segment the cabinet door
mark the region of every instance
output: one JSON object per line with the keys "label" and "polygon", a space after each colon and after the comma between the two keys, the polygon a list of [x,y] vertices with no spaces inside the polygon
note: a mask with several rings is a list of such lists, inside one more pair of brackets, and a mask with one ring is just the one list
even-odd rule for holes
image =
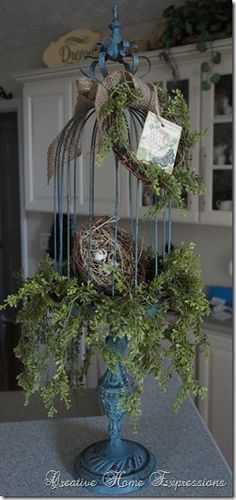
{"label": "cabinet door", "polygon": [[[171,93],[174,89],[180,89],[183,94],[185,99],[189,106],[190,110],[191,129],[200,131],[200,64],[193,64],[192,62],[180,59],[179,61],[176,56],[176,62],[178,66],[179,74],[178,79],[174,82],[171,72],[166,65],[153,65],[151,73],[146,78],[147,81],[160,82],[167,91]],[[172,217],[175,222],[199,222],[198,196],[194,196],[183,193],[185,200],[185,216],[181,215],[173,203],[172,212]],[[141,200],[142,210],[143,216],[146,210],[145,208],[153,203],[153,196],[147,186],[143,186]],[[199,146],[197,144],[190,153],[190,160],[193,168],[198,174],[199,168]]]}
{"label": "cabinet door", "polygon": [[68,79],[56,79],[54,80],[30,83],[25,85],[24,90],[24,137],[25,191],[25,202],[26,210],[36,210],[49,212],[53,210],[53,180],[47,186],[47,152],[48,146],[72,115],[72,82]]}
{"label": "cabinet door", "polygon": [[202,141],[201,155],[202,163],[202,172],[207,188],[207,194],[202,196],[201,203],[200,222],[212,224],[225,225],[232,225],[232,66],[230,54],[223,54],[222,62],[216,70],[222,75],[220,81],[216,84],[211,86],[211,90],[202,92],[202,127],[208,130]]}
{"label": "cabinet door", "polygon": [[232,465],[232,442],[233,438],[232,431],[232,338],[228,335],[219,334],[211,332],[207,332],[210,343],[210,359],[206,361],[202,354],[198,350],[197,357],[197,369],[199,379],[204,386],[208,388],[208,392],[206,398],[198,401],[198,407],[209,429],[213,435],[216,441],[229,464]]}

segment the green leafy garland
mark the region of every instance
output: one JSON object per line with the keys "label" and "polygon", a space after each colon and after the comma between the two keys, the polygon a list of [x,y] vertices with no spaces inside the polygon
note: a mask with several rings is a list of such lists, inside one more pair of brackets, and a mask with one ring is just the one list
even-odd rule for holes
{"label": "green leafy garland", "polygon": [[[203,293],[203,285],[200,275],[198,257],[193,253],[194,245],[190,244],[187,248],[181,247],[174,250],[162,261],[159,275],[153,279],[134,288],[125,285],[118,271],[114,270],[117,295],[114,299],[95,289],[91,283],[78,283],[77,279],[59,275],[54,269],[53,263],[48,257],[43,261],[30,279],[26,280],[15,295],[8,296],[0,310],[9,306],[14,307],[20,306],[17,317],[22,331],[19,343],[15,350],[17,357],[23,362],[24,370],[18,377],[18,383],[24,390],[27,404],[31,395],[39,392],[50,417],[56,412],[55,399],[58,395],[68,408],[71,403],[71,395],[83,388],[83,382],[89,366],[92,354],[99,351],[108,367],[114,369],[118,359],[132,375],[136,384],[135,392],[120,403],[125,407],[134,424],[140,413],[139,399],[145,375],[151,374],[158,380],[163,390],[175,371],[181,376],[183,384],[173,408],[177,410],[189,393],[203,397],[206,391],[195,378],[194,369],[195,346],[199,346],[203,352],[207,354],[207,339],[201,328],[202,316],[208,313],[208,303]],[[121,359],[110,350],[105,341],[108,333],[114,338],[128,336],[128,348],[125,356]],[[78,359],[81,336],[86,329],[86,350],[83,361],[79,367]],[[190,329],[192,337],[188,337]],[[169,360],[169,364],[162,361]]]}
{"label": "green leafy garland", "polygon": [[[32,394],[39,392],[50,417],[56,412],[55,400],[58,396],[69,407],[72,395],[84,387],[84,378],[88,370],[92,355],[99,352],[107,366],[114,369],[119,360],[135,379],[135,392],[130,396],[124,396],[120,403],[125,407],[134,424],[140,413],[140,396],[145,376],[150,373],[158,380],[163,390],[175,372],[181,377],[183,384],[173,408],[177,410],[189,393],[203,397],[206,391],[195,378],[194,369],[195,347],[199,346],[206,355],[208,350],[207,338],[201,330],[202,317],[208,313],[208,303],[203,293],[203,285],[200,275],[199,262],[190,243],[188,248],[181,247],[172,251],[165,259],[159,258],[159,274],[155,278],[152,267],[154,255],[146,253],[147,281],[134,288],[125,284],[119,271],[112,267],[117,295],[111,297],[94,288],[91,282],[81,283],[74,277],[68,278],[56,272],[52,261],[48,257],[40,264],[37,271],[21,287],[16,294],[8,296],[0,310],[9,307],[19,307],[17,319],[21,326],[21,337],[15,352],[24,365],[24,370],[18,377],[18,383],[24,390],[27,404]],[[184,205],[183,191],[195,194],[204,192],[201,180],[189,165],[189,150],[202,134],[190,131],[189,111],[181,93],[176,90],[171,97],[161,87],[157,86],[160,110],[162,116],[182,126],[182,134],[177,158],[173,173],[169,175],[159,166],[151,162],[139,161],[127,140],[128,124],[123,110],[140,97],[128,81],[109,89],[109,98],[101,110],[101,119],[106,130],[97,160],[100,164],[109,151],[121,149],[138,172],[144,175],[156,196],[154,205],[149,211],[146,217],[151,218],[172,199],[181,210]],[[121,358],[110,349],[106,341],[108,335],[114,338],[127,336],[128,348],[126,354]],[[81,340],[84,333],[86,347],[83,361],[79,364]]]}
{"label": "green leafy garland", "polygon": [[104,133],[97,158],[97,164],[101,165],[108,153],[112,150],[120,149],[133,165],[138,173],[143,174],[156,196],[156,201],[146,215],[149,220],[171,200],[175,201],[178,208],[183,212],[184,204],[184,190],[195,195],[204,193],[205,189],[202,180],[192,168],[189,161],[189,151],[201,137],[205,131],[195,132],[190,132],[190,116],[189,109],[182,94],[178,89],[173,91],[171,95],[159,85],[156,86],[161,116],[168,120],[173,121],[182,127],[182,132],[178,152],[174,169],[171,175],[167,173],[159,166],[155,163],[148,161],[138,160],[127,139],[128,123],[124,112],[126,108],[131,106],[134,101],[138,102],[139,94],[135,89],[132,82],[128,81],[112,86],[108,91],[109,98],[105,104],[101,107],[100,117],[103,122],[106,133]]}

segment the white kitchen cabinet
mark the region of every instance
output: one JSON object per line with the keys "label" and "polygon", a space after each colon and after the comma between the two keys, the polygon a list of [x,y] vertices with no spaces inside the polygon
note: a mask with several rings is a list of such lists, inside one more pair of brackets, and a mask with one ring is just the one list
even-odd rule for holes
{"label": "white kitchen cabinet", "polygon": [[[53,211],[53,181],[47,187],[47,149],[51,141],[62,128],[72,115],[76,101],[76,80],[81,76],[77,65],[68,65],[64,67],[36,70],[16,75],[16,79],[22,83],[24,87],[23,99],[24,109],[24,162],[25,184],[25,210]],[[213,165],[213,130],[216,124],[223,124],[223,128],[231,122],[231,118],[222,115],[214,117],[214,97],[215,92],[214,85],[210,91],[201,91],[201,75],[200,66],[207,56],[196,51],[195,45],[172,48],[172,53],[179,70],[178,80],[173,82],[173,77],[170,69],[160,56],[161,51],[152,51],[146,54],[150,59],[152,66],[150,73],[144,78],[146,82],[160,82],[169,91],[174,88],[181,88],[189,104],[192,130],[200,130],[203,126],[209,129],[201,144],[201,156],[199,144],[190,152],[193,168],[204,177],[208,190],[207,194],[201,197],[188,195],[186,199],[186,216],[182,218],[177,209],[173,208],[173,222],[180,222],[228,225],[231,220],[231,214],[225,210],[223,195],[216,200],[212,193],[213,184],[223,172],[226,184],[230,182],[230,174],[232,170],[230,165]],[[112,215],[114,211],[114,175],[113,160],[110,155],[101,168],[96,169],[95,215]],[[78,160],[77,187],[77,212],[82,215],[88,213],[89,186],[88,152],[89,148],[89,139],[92,128],[92,123],[88,123],[85,130],[84,151],[83,156]],[[119,177],[120,185],[120,215],[125,218],[129,217],[129,205],[128,201],[129,185],[129,174],[121,164]],[[231,73],[231,39],[214,42],[213,46],[220,49],[222,56],[222,62],[219,67],[219,71],[226,75]],[[148,194],[146,187],[141,186],[139,202],[142,217],[146,210]],[[133,178],[133,191],[137,188]],[[135,208],[133,204],[131,213],[135,214]],[[144,70],[141,63],[140,74]],[[152,204],[151,194],[148,201]]]}
{"label": "white kitchen cabinet", "polygon": [[[52,76],[50,70],[37,71],[17,78],[24,81],[23,99],[24,111],[24,163],[25,197],[25,208],[30,211],[53,212],[53,179],[47,185],[47,154],[48,146],[72,116],[76,102],[76,79],[69,74],[65,79],[64,77],[69,72],[65,69],[57,75]],[[101,168],[95,168],[95,215],[114,215],[114,196],[115,184],[113,155],[109,155]],[[84,129],[83,154],[77,161],[77,213],[87,216],[89,208],[89,156],[91,135],[94,123],[94,118],[90,118]],[[119,178],[122,194],[124,194],[126,187],[126,172],[120,167]],[[126,196],[122,201],[120,198],[120,216],[127,217],[127,211]]]}
{"label": "white kitchen cabinet", "polygon": [[47,186],[47,152],[48,146],[72,115],[72,81],[67,78],[63,78],[56,81],[50,80],[35,82],[31,82],[24,86],[23,101],[24,141],[24,166],[25,188],[25,206],[26,210],[49,211],[53,211],[53,181]]}
{"label": "white kitchen cabinet", "polygon": [[[170,71],[167,67],[154,62],[151,73],[145,78],[149,81],[158,81],[162,83],[163,87],[170,91],[177,88],[181,90],[189,106],[190,112],[191,130],[207,129],[201,141],[193,149],[190,153],[191,163],[194,170],[202,176],[206,185],[206,194],[199,197],[191,195],[186,195],[185,216],[181,215],[178,210],[172,207],[173,222],[185,222],[221,225],[228,226],[232,224],[232,44],[231,40],[215,41],[206,53],[200,54],[192,47],[179,47],[171,50],[179,72],[178,79],[174,82]],[[215,65],[214,70],[222,75],[220,82],[216,85],[212,85],[209,91],[201,91],[201,62],[209,61],[211,48],[220,51],[222,58],[220,65]],[[149,189],[143,185],[141,199],[142,213],[145,214],[145,205],[152,204],[153,196]],[[216,161],[216,153],[222,144],[225,145],[225,158],[219,157]]]}
{"label": "white kitchen cabinet", "polygon": [[220,64],[215,67],[215,71],[219,71],[222,76],[218,84],[213,85],[209,91],[202,92],[202,129],[208,129],[201,142],[201,173],[207,187],[207,194],[202,196],[200,202],[200,222],[210,224],[232,225],[232,59],[231,52],[224,47],[221,48],[222,60]]}
{"label": "white kitchen cabinet", "polygon": [[198,349],[197,354],[197,361],[196,361],[198,377],[200,381],[208,390],[206,398],[198,400],[197,405],[209,429],[230,466],[232,466],[233,440],[232,402],[233,398],[232,387],[232,336],[228,334],[211,331],[206,331],[210,344],[210,355],[207,361]]}

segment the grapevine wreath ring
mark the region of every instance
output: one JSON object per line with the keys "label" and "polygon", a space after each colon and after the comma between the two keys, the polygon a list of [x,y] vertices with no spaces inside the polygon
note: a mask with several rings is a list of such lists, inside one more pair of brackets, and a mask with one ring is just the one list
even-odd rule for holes
{"label": "grapevine wreath ring", "polygon": [[[69,127],[64,135],[64,155],[62,163],[66,163],[82,154],[82,146],[79,139],[85,120],[95,112],[98,126],[98,142],[95,146],[96,161],[97,165],[102,165],[104,159],[109,152],[113,151],[117,159],[142,182],[149,186],[155,195],[155,203],[148,212],[150,219],[158,211],[166,206],[172,199],[178,208],[182,209],[184,205],[183,193],[202,194],[204,190],[202,181],[190,164],[189,157],[189,150],[201,138],[202,132],[191,132],[189,108],[179,90],[173,91],[171,95],[160,85],[146,84],[136,77],[123,70],[116,70],[106,77],[102,84],[83,77],[76,82],[78,95],[74,118],[78,117],[76,123],[76,131],[74,123]],[[156,163],[138,159],[130,144],[128,120],[126,111],[134,124],[143,126],[149,110],[161,117],[173,122],[182,127],[182,132],[173,171],[171,175]],[[56,153],[61,136],[60,133],[48,148],[48,182],[54,174]]]}

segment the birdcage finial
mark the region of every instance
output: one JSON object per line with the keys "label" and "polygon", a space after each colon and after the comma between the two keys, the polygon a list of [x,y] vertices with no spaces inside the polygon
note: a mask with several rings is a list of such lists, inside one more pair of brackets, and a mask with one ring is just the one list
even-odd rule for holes
{"label": "birdcage finial", "polygon": [[[97,57],[86,55],[80,62],[80,69],[82,74],[93,80],[100,81],[96,74],[96,70],[99,69],[104,78],[108,75],[107,62],[108,61],[118,62],[124,66],[125,70],[134,75],[139,70],[140,59],[144,59],[148,64],[148,70],[145,74],[150,70],[150,61],[145,56],[139,56],[135,53],[132,52],[132,49],[137,48],[136,44],[127,40],[122,40],[121,35],[121,28],[122,26],[119,19],[119,15],[120,9],[119,4],[115,3],[112,8],[113,18],[112,22],[109,26],[112,32],[110,38],[109,38],[103,42],[97,42],[94,47],[94,49],[99,49],[99,53]],[[93,60],[87,69],[83,67],[85,61],[90,59]],[[132,60],[128,63],[124,58]]]}

